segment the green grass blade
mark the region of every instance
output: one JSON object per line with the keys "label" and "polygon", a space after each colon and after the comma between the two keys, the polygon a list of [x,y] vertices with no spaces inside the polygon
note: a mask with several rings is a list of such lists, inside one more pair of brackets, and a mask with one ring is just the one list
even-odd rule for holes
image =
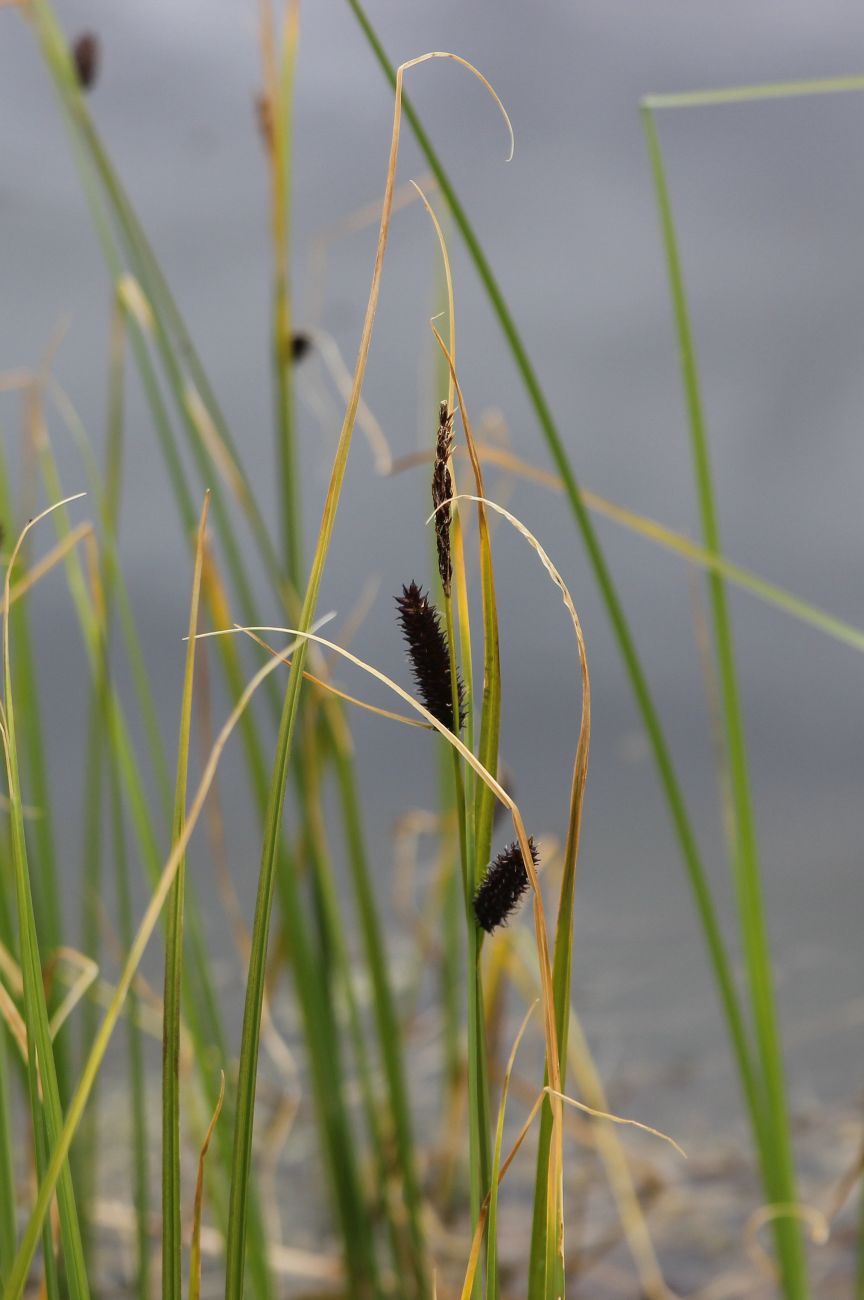
{"label": "green grass blade", "polygon": [[388,1104],[393,1131],[412,1248],[411,1256],[416,1292],[419,1297],[428,1297],[431,1276],[422,1224],[422,1197],[415,1163],[414,1142],[403,1059],[400,1024],[387,966],[386,948],[378,914],[365,848],[363,827],[354,773],[349,754],[339,747],[338,738],[334,743],[334,759],[342,809],[349,866],[356,899],[362,937],[373,990],[373,1010],[387,1086]]}
{"label": "green grass blade", "polygon": [[[83,771],[83,798],[81,868],[81,950],[98,964],[101,951],[102,844],[101,825],[104,780],[103,754],[107,736],[106,678],[108,659],[107,646],[101,671],[92,684],[88,714],[86,754]],[[101,503],[103,516],[115,528],[121,500],[122,476],[120,472],[122,457],[125,330],[122,317],[115,304],[112,320],[109,366],[106,475],[111,486],[104,494],[87,437],[78,440],[89,463],[91,494]],[[89,1260],[90,1206],[96,1194],[99,1145],[99,1099],[94,1095],[82,1122],[75,1148],[80,1154],[73,1162],[74,1179],[79,1193],[86,1254]],[[80,1059],[86,1059],[99,1024],[96,1003],[86,998],[80,1010]],[[105,638],[109,638],[115,581],[112,568],[103,555],[102,578]]]}
{"label": "green grass blade", "polygon": [[16,1238],[15,1210],[16,1200],[13,1166],[10,1115],[10,1099],[8,1077],[7,1032],[2,1016],[0,1016],[0,1288],[11,1267],[15,1252]]}
{"label": "green grass blade", "polygon": [[[86,165],[94,167],[105,189],[108,205],[113,214],[134,269],[146,293],[153,319],[151,324],[145,312],[136,323],[147,327],[149,337],[154,337],[185,429],[192,435],[193,450],[201,468],[210,477],[207,448],[201,445],[200,432],[189,416],[185,379],[171,350],[171,339],[191,374],[198,393],[223,445],[228,448],[241,478],[241,503],[249,515],[269,575],[282,595],[282,586],[262,523],[248,489],[228,431],[164,279],[91,124],[76,88],[71,85],[63,65],[64,54],[52,49],[50,28],[43,36],[43,45],[73,128],[73,138],[79,138]],[[217,493],[214,497],[214,513],[243,614],[249,622],[252,617],[251,589],[243,574],[240,554],[230,530],[229,521]],[[164,411],[157,414],[157,424],[164,447],[173,460],[169,465],[176,490],[180,479],[177,456],[169,450],[171,440]],[[332,1150],[344,1148],[346,1128],[343,1118],[340,1131],[327,1137]],[[252,719],[243,718],[248,753],[252,745]],[[144,378],[151,404],[156,406],[157,384]],[[253,1261],[263,1260],[265,1254],[257,1243],[251,1255]],[[145,349],[139,339],[138,352],[139,366]],[[330,1059],[335,1061],[335,1046],[331,1043]],[[362,1241],[366,1234],[354,1232],[355,1238]],[[339,1188],[350,1185],[343,1179],[339,1179]],[[120,273],[115,259],[114,274]],[[110,241],[103,240],[110,252]],[[294,944],[291,952],[301,951]],[[90,203],[97,207],[93,194]],[[83,169],[86,186],[87,169]]]}
{"label": "green grass blade", "polygon": [[[320,957],[311,948],[301,898],[295,877],[296,867],[286,853],[284,839],[279,839],[276,872],[283,921],[288,939],[288,952],[304,1027],[304,1038],[315,1083],[313,1091],[332,1193],[346,1242],[362,1241],[370,1235],[364,1221],[360,1181],[351,1149],[352,1127],[344,1105],[342,1060],[336,1023],[326,999],[322,995]],[[252,787],[263,820],[267,814],[268,780],[262,747],[252,726],[243,732]],[[208,594],[212,620],[216,626],[229,626],[232,620],[214,571],[209,571]],[[217,638],[223,648],[223,664],[232,690],[236,692],[242,680],[239,660],[229,638]],[[309,832],[308,822],[304,819],[304,834]],[[254,1244],[248,1255],[255,1257]],[[316,889],[321,884],[316,874]]]}
{"label": "green grass blade", "polygon": [[[9,792],[12,854],[15,877],[25,1015],[28,1039],[31,1106],[35,1131],[45,1122],[46,1155],[54,1153],[62,1126],[62,1112],[48,1017],[30,885],[19,771],[9,638],[9,617],[3,622],[4,660],[3,740]],[[61,1236],[67,1282],[72,1300],[90,1300],[79,1222],[68,1162],[64,1161],[60,1169],[57,1189]],[[10,577],[16,556],[14,552],[6,575],[5,596],[8,611]],[[37,1059],[41,1086],[41,1103],[35,1093]],[[46,1256],[46,1268],[49,1264],[50,1249]]]}
{"label": "green grass blade", "polygon": [[[40,809],[40,816],[28,826],[28,835],[33,847],[34,874],[31,883],[37,927],[43,947],[50,953],[63,945],[63,936],[50,789],[45,758],[44,733],[27,603],[19,600],[10,612],[10,632],[16,664],[16,693],[23,730],[21,741],[24,776],[31,802]],[[69,1084],[69,1067],[66,1034],[62,1032],[53,1045],[61,1102],[65,1101]],[[15,512],[4,463],[0,465],[0,516],[11,525]],[[38,420],[40,415],[39,395],[35,388],[28,396],[26,407],[28,421]],[[49,998],[49,1012],[54,1008]]]}
{"label": "green grass blade", "polygon": [[277,52],[270,8],[266,7],[262,40],[266,95],[270,106],[271,134],[267,142],[271,189],[271,230],[273,249],[273,293],[271,350],[275,384],[275,430],[283,546],[286,572],[296,590],[302,581],[302,534],[292,375],[293,370],[290,279],[290,237],[294,88],[300,6],[293,2],[285,7],[280,56]]}
{"label": "green grass blade", "polygon": [[[483,1200],[489,1185],[491,1165],[490,1109],[481,970],[480,965],[482,949],[473,913],[472,901],[478,877],[476,823],[476,807],[470,774],[464,772],[457,754],[451,755],[457,817],[462,891],[462,907],[466,936],[467,1064],[469,1148],[469,1189],[472,1227],[476,1230],[481,1218]],[[462,660],[466,690],[465,709],[465,742],[473,752],[474,716],[473,664],[461,517],[456,509],[453,516],[451,532]],[[447,634],[453,692],[453,715],[458,716],[458,660],[451,598],[447,597],[445,603]],[[472,1300],[479,1300],[482,1295],[482,1278],[478,1271],[472,1285]]]}
{"label": "green grass blade", "polygon": [[[96,473],[91,474],[96,498],[101,502],[106,534],[112,543],[101,551],[101,619],[102,669],[93,689],[100,709],[99,740],[107,738],[105,684],[111,679],[110,650],[113,611],[119,571],[114,550],[118,527],[122,492],[125,333],[122,313],[114,302],[109,355],[109,380],[105,485],[103,494]],[[144,1050],[135,988],[129,992],[127,1030],[129,1083],[133,1152],[132,1187],[136,1221],[136,1281],[140,1300],[146,1300],[150,1292],[149,1223],[149,1147],[145,1084]],[[133,916],[129,859],[127,850],[120,780],[114,763],[107,763],[119,939],[125,954],[133,942]],[[79,443],[86,456],[91,450],[82,428]]]}
{"label": "green grass blade", "polygon": [[[182,1252],[181,1217],[179,1060],[183,949],[185,858],[180,858],[168,902],[163,1007],[162,1126],[162,1300],[181,1300],[181,1274]],[[173,835],[175,844],[182,831],[186,811],[187,783],[197,630],[208,500],[206,496],[199,524],[190,608],[187,648],[179,727]]]}
{"label": "green grass blade", "polygon": [[[226,1256],[226,1300],[241,1300],[246,1228],[246,1195],[250,1171],[261,1016],[270,924],[278,858],[284,798],[306,656],[305,640],[292,659],[280,723],[269,794],[255,911],[240,1055],[229,1229]],[[299,620],[300,632],[308,631],[313,618],[341,494],[372,333],[392,207],[401,111],[401,79],[397,79],[396,107],[375,264],[352,386],[335,455],[307,587]],[[362,1252],[358,1259],[360,1294],[372,1285],[367,1241],[345,1242],[348,1247]]]}
{"label": "green grass blade", "polygon": [[[138,358],[145,384],[150,389],[151,402],[179,508],[184,520],[191,507],[191,495],[185,483],[181,464],[173,449],[173,438],[144,342],[132,318],[132,340],[144,353]],[[334,1071],[339,1058],[337,1046],[331,1042],[325,1056],[317,1064],[317,1071],[324,1088],[330,1088],[333,1096],[321,1122],[332,1123],[334,1129],[323,1136],[330,1151],[330,1161],[340,1163],[350,1134],[350,1126],[344,1114],[336,1115],[341,1107],[339,1090],[335,1090]],[[244,715],[241,724],[249,774],[262,812],[266,809],[267,774],[262,751],[251,715]],[[248,1260],[254,1273],[258,1293],[262,1295],[266,1284],[266,1257],[260,1225],[260,1212],[255,1211],[252,1221],[256,1237]],[[233,697],[238,699],[243,689],[242,672],[235,648],[224,638],[220,643],[223,664]],[[232,621],[227,605],[220,614],[220,596],[213,583],[207,585],[213,620],[220,626]],[[205,952],[197,912],[189,910],[187,920],[193,955]],[[217,1017],[211,987],[205,979],[201,992],[205,1008],[205,1020],[215,1021]],[[64,413],[84,452],[88,444],[68,403]],[[222,1126],[218,1132],[220,1155],[230,1163],[230,1130]],[[350,1186],[357,1188],[357,1179],[340,1176],[332,1181],[341,1197]],[[321,1014],[312,1010],[301,998],[306,1023],[312,1015],[323,1025]],[[343,1208],[343,1221],[356,1223],[357,1211],[353,1204],[347,1215]],[[202,977],[206,972],[206,964],[199,954],[193,965]],[[302,950],[298,938],[291,946],[292,958]],[[280,853],[280,875],[288,869],[284,855]],[[310,1044],[321,1046],[321,1032],[310,1038]],[[138,644],[127,628],[127,640],[132,647]],[[297,916],[297,903],[288,906],[292,916]],[[362,1239],[364,1233],[354,1231],[354,1237]]]}
{"label": "green grass blade", "polygon": [[[797,1200],[779,1031],[774,996],[769,944],[762,894],[757,839],[731,625],[723,580],[717,573],[707,577],[714,632],[714,642],[723,708],[729,775],[736,822],[736,843],[733,854],[733,869],[756,1040],[764,1091],[764,1104],[755,1111],[757,1145],[760,1149],[766,1195],[771,1202],[792,1204]],[[643,122],[653,174],[667,262],[693,456],[697,494],[705,546],[719,554],[721,546],[695,350],[670,199],[659,140],[651,111],[643,108]],[[805,1300],[808,1290],[805,1256],[799,1222],[788,1215],[775,1220],[775,1235],[785,1294],[792,1300]]]}
{"label": "green grass blade", "polygon": [[[139,1300],[146,1300],[150,1293],[149,1270],[149,1146],[145,1088],[146,1082],[142,1035],[139,1020],[137,995],[133,987],[128,996],[127,1036],[128,1042],[128,1068],[132,1138],[132,1184],[136,1239],[136,1283]],[[119,778],[113,766],[109,764],[109,780],[111,800],[112,849],[115,866],[115,887],[117,898],[118,934],[124,955],[128,953],[133,940],[133,918],[129,861],[125,839]]]}
{"label": "green grass blade", "polygon": [[[238,1075],[226,1264],[226,1300],[241,1300],[246,1250],[247,1197],[251,1171],[251,1152],[260,1033],[270,922],[280,852],[282,808],[302,676],[302,646],[292,660],[265,820],[265,833],[252,936]],[[294,873],[280,872],[277,877],[282,891],[283,911],[308,1038],[311,1065],[323,1074],[328,1052],[336,1043],[329,1005],[323,996],[319,970],[310,952]],[[370,1240],[362,1224],[353,1223],[360,1204],[350,1138],[342,1151],[331,1147],[330,1156],[341,1163],[333,1171],[334,1188],[339,1198],[349,1266],[358,1297],[368,1293],[374,1276]],[[339,1119],[332,1073],[316,1079],[315,1102],[323,1108],[327,1130],[333,1133],[333,1122]],[[312,580],[300,621],[310,624],[327,546],[320,543],[317,558],[318,581]],[[329,541],[329,533],[322,528],[322,537]]]}
{"label": "green grass blade", "polygon": [[[323,1003],[329,1007],[344,1005],[361,1101],[372,1146],[378,1184],[373,1195],[378,1211],[385,1215],[393,1249],[397,1274],[401,1276],[404,1207],[400,1206],[394,1218],[393,1199],[387,1192],[392,1176],[392,1141],[388,1111],[376,1098],[364,1028],[355,991],[348,941],[340,916],[337,893],[325,827],[323,800],[321,755],[313,719],[309,714],[303,716],[305,732],[298,795],[303,811],[303,835],[305,851],[312,876],[314,916],[319,934],[319,967],[317,977],[323,989]],[[335,1103],[328,1118],[328,1132],[354,1132],[352,1145],[361,1157],[361,1139],[342,1100],[347,1092],[337,1020],[328,1014],[327,1020],[332,1040],[328,1045],[330,1059],[329,1090]],[[345,1197],[344,1175],[334,1180],[335,1199],[343,1219],[361,1230],[366,1211],[357,1161],[350,1160],[347,1186],[352,1189],[351,1202]],[[331,1170],[345,1159],[331,1142]],[[374,1252],[371,1258],[374,1272]]]}
{"label": "green grass blade", "polygon": [[[110,681],[106,689],[107,725],[111,756],[123,785],[125,797],[143,864],[154,887],[159,877],[161,855],[149,799],[135,754],[122,707],[113,685]],[[217,1001],[210,977],[210,966],[194,896],[188,891],[186,916],[192,961],[196,977],[195,986],[184,978],[185,1013],[196,1049],[196,1059],[205,1063],[214,1047],[223,1061],[228,1059],[228,1050]],[[98,676],[100,661],[99,625],[78,556],[72,553],[66,559],[67,579],[94,677]],[[257,1192],[251,1187],[249,1197],[250,1223],[256,1249],[250,1253],[250,1271],[255,1278],[256,1295],[267,1296],[269,1284],[266,1245]],[[42,470],[49,495],[56,498],[60,493],[60,482],[49,444],[42,447]],[[219,1157],[227,1177],[231,1162],[231,1136],[220,1127],[217,1131]],[[201,1081],[209,1105],[215,1105],[216,1098],[212,1070],[201,1074]],[[54,512],[58,535],[63,537],[70,527],[64,509]],[[122,579],[117,570],[117,590],[122,593]],[[245,709],[240,715],[241,727],[245,717]]]}
{"label": "green grass blade", "polygon": [[[46,1128],[44,1117],[42,1113],[37,1080],[37,1072],[31,1060],[27,1062],[27,1092],[31,1115],[34,1119],[33,1126],[35,1164],[37,1176],[40,1182],[44,1178],[48,1163]],[[54,1234],[50,1223],[46,1222],[42,1230],[43,1270],[43,1283],[47,1300],[60,1300],[59,1266],[55,1250]]]}
{"label": "green grass blade", "polygon": [[[580,770],[578,754],[575,766],[555,936],[552,975],[561,1090],[565,1090],[570,1016],[574,910],[576,873],[585,771]],[[542,1102],[533,1206],[531,1251],[529,1258],[529,1300],[546,1295],[548,1260],[546,1246],[548,1206],[548,1179],[553,1131],[552,1109],[548,1097]],[[548,1085],[548,1069],[543,1079]]]}
{"label": "green grass blade", "polygon": [[494,1142],[487,1221],[487,1277],[486,1300],[498,1300],[499,1294],[497,1256],[497,1215],[500,1171],[501,1167],[505,1117],[511,1077],[517,1052],[531,1016],[537,1004],[528,1009],[518,1032],[504,1073]]}
{"label": "green grass blade", "polygon": [[201,1278],[201,1225],[203,1206],[204,1178],[204,1165],[209,1146],[224,1103],[224,1072],[221,1076],[219,1096],[200,1150],[193,1211],[193,1221],[190,1252],[188,1300],[200,1300]]}
{"label": "green grass blade", "polygon": [[265,664],[253,677],[223,726],[205,766],[196,794],[189,808],[183,831],[162,870],[155,890],[140,924],[121,975],[69,1105],[64,1124],[52,1149],[49,1164],[40,1183],[35,1205],[22,1237],[14,1263],[2,1295],[2,1300],[19,1300],[24,1288],[30,1266],[53,1195],[62,1181],[68,1153],[132,983],[148,943],[157,926],[179,862],[185,851],[214,780],[218,763],[231,734],[260,683],[283,662],[280,656]]}
{"label": "green grass blade", "polygon": [[[322,977],[321,955],[311,948],[309,936],[311,928],[302,904],[294,871],[276,871],[284,927],[290,949],[295,988],[303,1016],[304,1036],[312,1078],[312,1092],[324,1139],[324,1151],[330,1184],[342,1234],[352,1295],[363,1297],[379,1294],[373,1239],[373,1231],[357,1165],[357,1142],[344,1101],[344,1070],[338,1026],[326,982]],[[241,1224],[236,1216],[245,1214],[245,1205],[235,1193],[237,1183],[238,1135],[242,1124],[252,1124],[254,1117],[254,1089],[250,1114],[241,1113],[240,1102],[245,1096],[242,1071],[238,1079],[238,1097],[229,1221],[229,1248],[232,1230],[239,1235]],[[226,1278],[226,1286],[236,1284],[239,1262]],[[241,1045],[241,1068],[243,1061],[243,1048],[250,1040],[245,1035]],[[243,1241],[238,1239],[234,1248],[243,1253]],[[242,1176],[248,1179],[251,1171],[248,1164]]]}
{"label": "green grass blade", "polygon": [[[47,952],[58,949],[64,942],[52,815],[52,802],[45,757],[44,730],[41,717],[40,694],[35,674],[35,658],[26,601],[17,601],[10,614],[12,641],[16,664],[16,696],[23,734],[19,737],[29,801],[41,811],[28,827],[28,836],[33,848],[34,878],[32,884],[41,943]],[[68,1085],[68,1065],[65,1048],[66,1036],[62,1032],[55,1046],[55,1058],[62,1100]]]}
{"label": "green grass blade", "polygon": [[782,99],[864,91],[864,75],[748,85],[670,94],[654,94],[643,97],[642,106],[648,112],[663,110],[734,104]]}
{"label": "green grass blade", "polygon": [[[98,964],[100,960],[102,930],[100,908],[103,869],[102,856],[101,817],[103,794],[103,750],[106,732],[106,705],[103,692],[93,683],[88,713],[87,738],[83,768],[84,803],[80,860],[81,896],[81,950]],[[79,1196],[86,1258],[90,1259],[91,1205],[96,1195],[100,1133],[98,1095],[93,1098],[82,1123],[75,1149],[79,1158],[73,1161],[75,1183]],[[97,1006],[93,1000],[85,999],[80,1009],[80,1059],[85,1060],[98,1026]]]}

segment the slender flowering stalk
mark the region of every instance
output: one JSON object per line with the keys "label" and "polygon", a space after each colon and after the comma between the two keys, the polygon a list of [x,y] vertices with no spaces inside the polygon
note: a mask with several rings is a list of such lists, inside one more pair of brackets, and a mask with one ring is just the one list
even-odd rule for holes
{"label": "slender flowering stalk", "polygon": [[[436,608],[417,584],[413,582],[408,586],[403,586],[403,594],[395,598],[419,697],[430,713],[449,730],[454,731],[454,697],[448,644],[440,624],[440,616]],[[465,720],[463,683],[457,671],[457,696],[459,708],[458,729],[461,730]]]}
{"label": "slender flowering stalk", "polygon": [[453,494],[453,487],[449,464],[453,441],[453,416],[446,401],[441,401],[439,412],[439,423],[432,483],[432,495],[435,523],[439,572],[445,596],[449,597],[452,577],[452,563],[450,538],[451,516],[451,501]]}
{"label": "slender flowering stalk", "polygon": [[[505,924],[528,888],[529,879],[522,853],[518,843],[514,841],[490,865],[474,896],[473,905],[477,924],[488,933]],[[532,836],[528,841],[534,866],[539,866],[539,855]]]}

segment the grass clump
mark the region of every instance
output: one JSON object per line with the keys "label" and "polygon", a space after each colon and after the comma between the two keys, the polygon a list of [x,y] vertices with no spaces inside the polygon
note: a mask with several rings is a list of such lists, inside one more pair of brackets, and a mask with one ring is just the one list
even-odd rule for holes
{"label": "grass clump", "polygon": [[[677,549],[706,569],[735,815],[732,860],[748,986],[737,980],[672,758],[614,582],[541,386],[477,238],[402,86],[406,72],[432,59],[449,58],[491,87],[463,58],[435,51],[393,69],[357,0],[348,1],[395,89],[394,112],[370,291],[312,557],[304,557],[292,371],[322,338],[294,327],[290,295],[291,118],[299,7],[289,1],[280,23],[267,3],[260,6],[263,89],[260,105],[270,192],[274,470],[281,514],[274,542],[229,427],[162,271],[83,99],[98,73],[99,41],[86,35],[69,47],[47,0],[26,7],[59,99],[109,272],[113,305],[107,457],[103,472],[74,410],[46,367],[26,377],[28,435],[49,508],[25,525],[5,563],[1,729],[7,783],[0,909],[0,1295],[16,1300],[32,1282],[47,1296],[85,1300],[98,1289],[92,1209],[98,1184],[100,1078],[115,1027],[128,1021],[137,1295],[155,1295],[155,1254],[161,1249],[161,1296],[201,1295],[208,1224],[217,1236],[226,1300],[279,1295],[285,1256],[254,1142],[262,1046],[279,1041],[274,1008],[289,977],[309,1076],[321,1171],[340,1248],[333,1289],[352,1298],[527,1295],[532,1300],[563,1296],[572,1266],[565,1139],[575,1108],[589,1120],[644,1295],[669,1295],[615,1122],[657,1131],[611,1113],[572,1004],[573,912],[591,734],[591,691],[583,626],[563,577],[532,531],[485,493],[484,464],[457,364],[455,294],[445,237],[428,199],[447,290],[446,326],[431,325],[444,390],[423,460],[431,463],[435,598],[412,580],[395,599],[417,695],[318,630],[318,602],[342,498],[374,326],[393,210],[403,111],[480,275],[538,419],[602,595],[639,706],[690,883],[745,1096],[770,1221],[780,1289],[791,1300],[810,1294],[793,1155],[726,585],[736,575],[721,552],[706,432],[676,234],[653,112],[667,102],[646,101],[645,116],[681,353],[703,535],[701,548],[633,516],[624,522]],[[465,1270],[435,1273],[445,1254],[439,1222],[454,1205],[429,1175],[434,1156],[409,1094],[410,1022],[394,980],[378,885],[369,864],[347,703],[435,732],[441,741],[440,892],[429,904],[445,999],[445,1109],[459,1149],[446,1180],[461,1185],[468,1207],[460,1226]],[[492,520],[504,520],[533,551],[563,602],[573,637],[573,679],[580,701],[563,847],[544,859],[502,774],[500,738],[504,697]],[[26,605],[34,585],[62,566],[91,666],[90,728],[86,747],[82,857],[92,893],[102,889],[102,820],[109,819],[117,878],[120,973],[113,987],[95,976],[102,945],[96,909],[84,908],[79,965],[90,964],[71,1001],[62,1001],[47,975],[73,942],[59,904],[57,857]],[[172,797],[166,748],[154,720],[153,691],[118,558],[125,366],[138,372],[190,554],[191,593]],[[245,1000],[237,1060],[223,1015],[186,853],[235,728],[261,840],[252,929],[239,924]],[[161,1026],[161,1207],[155,1232],[150,1204],[142,956],[160,926],[164,950]],[[516,1289],[502,1255],[502,1190],[529,1132],[536,1147]],[[230,712],[208,749],[197,784],[189,779],[196,690],[210,645]],[[58,416],[74,435],[89,482],[95,522],[72,527],[48,428]],[[745,574],[753,591],[860,648],[862,634]],[[334,662],[363,674],[397,697],[408,714],[379,708],[337,686]],[[502,1000],[511,987],[529,1004],[510,1051],[500,1053]],[[332,801],[344,841],[353,912],[338,891],[328,820]],[[194,1194],[183,1186],[184,1116],[201,1115]],[[130,669],[145,742],[139,754],[117,682],[119,666]],[[257,627],[253,575],[265,579],[285,627]],[[543,1048],[519,1079],[514,1063],[536,1005]],[[136,927],[131,882],[133,852],[142,864],[151,897]],[[52,517],[59,539],[46,560],[34,561],[27,548]],[[74,1068],[59,1029],[76,1008],[82,1061]],[[516,838],[493,858],[492,836],[502,809]],[[529,1101],[523,1123],[507,1148],[517,1083]],[[532,927],[506,927],[527,895]],[[14,533],[5,468],[0,512]],[[45,819],[28,827],[28,798],[35,797]],[[254,562],[239,543],[238,521],[252,536]],[[577,1081],[585,1101],[567,1096],[568,1077]],[[459,490],[464,464],[474,491]],[[20,1101],[30,1129],[18,1131]],[[260,715],[276,730],[275,750]]]}

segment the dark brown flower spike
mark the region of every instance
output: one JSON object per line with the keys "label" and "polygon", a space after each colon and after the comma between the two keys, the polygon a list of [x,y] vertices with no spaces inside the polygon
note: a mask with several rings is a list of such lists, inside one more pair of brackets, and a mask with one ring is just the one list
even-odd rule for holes
{"label": "dark brown flower spike", "polygon": [[[418,695],[421,701],[432,716],[450,731],[454,731],[454,713],[452,683],[448,645],[440,623],[439,613],[418,585],[412,581],[396,599],[398,615],[406,642]],[[459,707],[458,728],[462,728],[464,721],[464,685],[457,673],[457,695]]]}
{"label": "dark brown flower spike", "polygon": [[[507,922],[529,885],[529,879],[521,850],[517,842],[512,842],[490,865],[474,896],[473,906],[477,925],[489,934]],[[539,864],[539,856],[532,836],[528,842],[534,866]]]}
{"label": "dark brown flower spike", "polygon": [[439,423],[432,483],[432,492],[439,572],[445,595],[449,596],[452,576],[451,548],[450,544],[452,481],[449,464],[453,440],[453,416],[446,401],[441,401],[439,411]]}
{"label": "dark brown flower spike", "polygon": [[87,91],[94,85],[98,75],[100,60],[100,46],[98,38],[95,34],[87,32],[79,36],[72,45],[71,52],[78,82],[81,89]]}

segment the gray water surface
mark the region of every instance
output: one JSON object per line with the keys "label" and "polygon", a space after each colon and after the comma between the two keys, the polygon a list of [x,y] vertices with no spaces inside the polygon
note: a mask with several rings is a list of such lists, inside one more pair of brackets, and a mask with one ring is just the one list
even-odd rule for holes
{"label": "gray water surface", "polygon": [[[857,72],[864,43],[864,12],[854,2],[687,4],[661,0],[407,5],[388,0],[369,7],[393,59],[446,48],[475,61],[499,91],[515,123],[516,154],[508,166],[504,127],[479,83],[443,61],[413,71],[409,88],[478,231],[536,365],[582,484],[695,537],[699,526],[664,264],[637,106],[643,93]],[[730,557],[853,622],[861,623],[864,342],[864,97],[856,94],[671,113],[660,117],[699,354],[722,534]],[[259,86],[255,7],[224,1],[107,5],[69,0],[60,13],[66,31],[99,30],[105,61],[91,109],[181,304],[273,526],[266,175],[251,104]],[[709,1099],[714,1125],[739,1124],[737,1093],[688,888],[627,680],[572,520],[560,495],[519,482],[509,502],[553,555],[574,594],[585,628],[593,684],[594,732],[576,915],[576,996],[606,1078],[657,1077],[680,1061],[697,1070],[685,1108],[662,1087],[653,1089],[650,1121],[698,1141]],[[745,595],[730,593],[779,993],[796,1104],[807,1110],[861,1092],[862,741],[860,656]],[[0,368],[35,364],[62,318],[69,324],[55,367],[100,448],[103,443],[109,286],[48,81],[24,21],[0,10]],[[393,100],[346,3],[318,0],[303,7],[298,81],[294,231],[296,319],[328,329],[352,365],[372,270],[373,227],[333,246],[320,317],[311,254],[318,233],[382,194]],[[560,601],[525,545],[501,526],[497,534],[504,684],[503,746],[530,827],[562,835],[580,702],[573,640]],[[694,624],[694,582],[684,563],[603,520],[597,523],[676,759],[713,886],[730,921],[731,896],[710,727]],[[380,478],[357,437],[320,603],[346,616],[371,578],[379,592],[352,648],[407,684],[391,594],[428,570],[426,475]],[[173,745],[190,574],[188,558],[138,381],[130,377],[123,532],[124,562],[169,745]],[[437,309],[438,251],[429,221],[417,203],[395,216],[365,394],[398,456],[432,438],[436,400],[428,319]],[[55,579],[33,599],[55,786],[69,850],[69,899],[77,894],[78,782],[86,719],[86,666],[65,588]],[[462,381],[472,414],[501,410],[517,454],[546,469],[551,463],[504,343],[458,237],[451,232]],[[433,805],[437,756],[428,739],[359,715],[355,729],[361,786],[382,894],[389,892],[392,823],[407,807]],[[314,537],[341,410],[318,361],[299,372],[304,530]],[[250,916],[259,848],[244,796],[230,797],[241,760],[229,754],[223,783],[236,884]],[[21,431],[16,398],[0,394],[4,452],[17,464]],[[69,492],[86,486],[66,433],[51,418]],[[400,181],[426,172],[407,129],[400,159]],[[261,623],[277,617],[261,582]],[[206,893],[209,867],[203,848],[196,869]]]}

